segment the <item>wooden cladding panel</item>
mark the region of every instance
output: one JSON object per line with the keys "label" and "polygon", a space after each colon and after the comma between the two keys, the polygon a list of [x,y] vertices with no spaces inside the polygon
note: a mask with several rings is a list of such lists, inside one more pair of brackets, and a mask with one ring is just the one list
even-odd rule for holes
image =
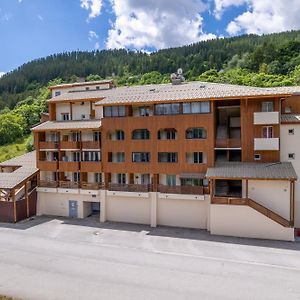
{"label": "wooden cladding panel", "polygon": [[[102,135],[103,139],[102,154],[103,168],[104,172],[117,173],[115,172],[130,173],[140,172],[151,173],[167,173],[178,174],[184,172],[205,172],[208,165],[213,167],[214,161],[214,154],[212,150],[214,147],[214,120],[213,113],[208,114],[160,116],[136,117],[106,118],[102,120]],[[192,140],[186,139],[186,130],[193,127],[202,127],[206,129],[207,133],[207,139],[199,140]],[[207,165],[199,164],[188,164],[186,161],[186,152],[204,152],[207,157]],[[158,152],[178,152],[178,163],[158,163]],[[173,128],[177,130],[177,140],[157,140],[158,131],[165,128]],[[151,157],[149,163],[132,163],[132,152],[150,152]],[[132,131],[136,129],[148,129],[150,132],[150,140],[132,140]],[[108,152],[125,152],[125,163],[108,163]],[[108,132],[114,130],[123,130],[125,134],[125,141],[112,141],[108,139]]]}

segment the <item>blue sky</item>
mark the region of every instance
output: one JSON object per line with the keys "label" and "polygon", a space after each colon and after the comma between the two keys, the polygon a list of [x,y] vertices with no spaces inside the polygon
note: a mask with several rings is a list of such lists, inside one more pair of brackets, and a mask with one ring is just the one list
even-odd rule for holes
{"label": "blue sky", "polygon": [[114,48],[138,49],[146,51],[187,44],[203,40],[219,37],[233,36],[245,33],[252,33],[261,34],[293,29],[300,29],[300,0],[290,0],[288,6],[286,0],[145,0],[0,0],[0,73],[10,71],[28,61],[56,53],[75,50],[88,50]]}

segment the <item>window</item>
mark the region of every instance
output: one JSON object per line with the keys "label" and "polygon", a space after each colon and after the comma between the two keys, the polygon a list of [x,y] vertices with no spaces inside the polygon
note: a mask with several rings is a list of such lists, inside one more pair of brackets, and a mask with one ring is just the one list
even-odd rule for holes
{"label": "window", "polygon": [[256,161],[261,160],[261,155],[259,154],[254,154],[254,160]]}
{"label": "window", "polygon": [[73,181],[76,182],[80,182],[80,173],[78,172],[74,172],[73,175]]}
{"label": "window", "polygon": [[139,115],[142,116],[149,116],[150,114],[150,108],[148,107],[139,107]]}
{"label": "window", "polygon": [[96,183],[102,183],[102,174],[100,173],[95,173],[94,175],[95,177],[94,178]]}
{"label": "window", "polygon": [[273,138],[273,127],[271,126],[265,126],[267,127],[263,127],[262,130],[262,137],[265,138]]}
{"label": "window", "polygon": [[210,103],[208,102],[193,102],[189,103],[183,103],[183,114],[187,114],[204,113],[210,113]]}
{"label": "window", "polygon": [[288,159],[293,160],[295,159],[295,153],[289,153],[288,155]]}
{"label": "window", "polygon": [[126,184],[126,174],[117,174],[117,183],[120,184]]}
{"label": "window", "polygon": [[80,160],[80,152],[72,152],[73,160],[73,162],[79,162]]}
{"label": "window", "polygon": [[89,87],[84,88],[86,89],[87,92],[89,89]]}
{"label": "window", "polygon": [[294,135],[294,129],[288,129],[288,134],[290,135]]}
{"label": "window", "polygon": [[77,140],[77,142],[80,141],[80,133],[78,132],[73,132],[72,135],[72,141],[76,142]]}
{"label": "window", "polygon": [[181,180],[181,185],[186,186],[203,186],[203,179],[188,178],[184,178],[182,179]]}
{"label": "window", "polygon": [[149,130],[145,129],[137,129],[132,132],[132,139],[139,140],[145,140],[150,139],[150,134]]}
{"label": "window", "polygon": [[158,155],[158,160],[159,162],[172,163],[176,163],[178,160],[178,154],[174,152],[159,152]]}
{"label": "window", "polygon": [[108,155],[108,162],[114,162],[118,163],[125,162],[125,153],[123,152],[119,152],[115,153],[109,152]]}
{"label": "window", "polygon": [[205,139],[207,138],[207,134],[205,129],[203,128],[190,128],[186,130],[186,139]]}
{"label": "window", "polygon": [[179,114],[180,112],[180,103],[175,103],[173,104],[159,104],[155,105],[155,114],[158,115],[170,115]]}
{"label": "window", "polygon": [[104,117],[120,117],[125,116],[125,106],[108,106],[104,107]]}
{"label": "window", "polygon": [[96,151],[84,151],[83,153],[83,157],[84,161],[92,161],[96,162],[101,161],[101,156],[100,152]]}
{"label": "window", "polygon": [[61,94],[61,92],[59,91],[55,91],[55,97],[62,95]]}
{"label": "window", "polygon": [[150,162],[150,153],[148,152],[133,152],[132,155],[132,162]]}
{"label": "window", "polygon": [[270,101],[266,102],[262,102],[262,112],[273,112],[274,110],[274,103]]}
{"label": "window", "polygon": [[99,90],[100,88],[100,86],[96,86],[96,90]]}
{"label": "window", "polygon": [[166,129],[158,131],[158,139],[161,140],[174,140],[176,139],[176,135],[177,133],[176,129]]}
{"label": "window", "polygon": [[121,130],[117,130],[116,133],[116,139],[119,140],[124,140],[125,138],[125,136],[124,131]]}
{"label": "window", "polygon": [[101,139],[101,133],[97,131],[98,132],[93,132],[93,140],[96,141],[100,141]]}
{"label": "window", "polygon": [[81,116],[81,120],[82,118],[84,120],[86,117],[85,113],[84,115],[83,113]]}
{"label": "window", "polygon": [[70,120],[70,114],[68,113],[63,113],[61,114],[62,118],[63,121],[67,121]]}
{"label": "window", "polygon": [[194,152],[193,155],[193,163],[203,163],[203,153],[201,152]]}
{"label": "window", "polygon": [[172,175],[168,174],[166,176],[166,184],[169,186],[176,186],[176,175]]}

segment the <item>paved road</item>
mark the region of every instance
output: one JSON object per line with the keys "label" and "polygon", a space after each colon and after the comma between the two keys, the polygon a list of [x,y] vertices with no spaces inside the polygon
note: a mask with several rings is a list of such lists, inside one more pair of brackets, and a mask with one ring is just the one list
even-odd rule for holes
{"label": "paved road", "polygon": [[16,225],[8,225],[0,224],[0,293],[33,300],[54,299],[86,299],[128,299],[132,300],[157,299],[212,299],[216,300],[251,299],[300,299],[300,243],[292,243],[261,241],[220,237],[212,237],[204,231],[164,228],[152,229],[146,226],[109,223],[102,225],[93,220],[75,221],[64,219],[53,219],[44,217]]}

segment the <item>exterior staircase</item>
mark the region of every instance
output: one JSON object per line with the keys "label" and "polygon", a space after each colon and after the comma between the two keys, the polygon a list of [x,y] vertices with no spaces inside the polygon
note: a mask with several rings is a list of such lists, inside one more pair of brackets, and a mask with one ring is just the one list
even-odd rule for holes
{"label": "exterior staircase", "polygon": [[281,216],[271,210],[251,199],[247,198],[240,198],[218,197],[213,197],[211,201],[212,204],[231,205],[241,205],[248,206],[272,220],[285,227],[290,228],[294,225],[292,221],[287,220]]}

